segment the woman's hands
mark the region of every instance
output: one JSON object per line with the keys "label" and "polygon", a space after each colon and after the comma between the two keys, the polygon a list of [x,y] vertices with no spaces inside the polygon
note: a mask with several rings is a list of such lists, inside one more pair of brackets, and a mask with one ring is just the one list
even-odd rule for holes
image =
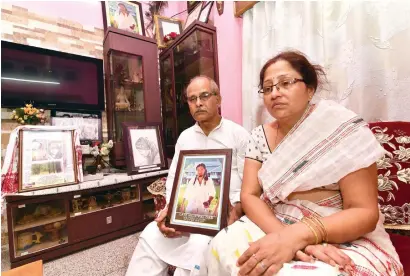
{"label": "woman's hands", "polygon": [[336,246],[329,244],[323,243],[325,244],[311,245],[307,246],[304,251],[298,251],[295,256],[296,260],[307,262],[312,262],[316,259],[332,266],[338,265],[342,270],[349,272],[353,272],[354,263],[348,255],[347,255],[340,249]]}
{"label": "woman's hands", "polygon": [[284,263],[291,261],[294,257],[297,250],[297,244],[294,239],[287,235],[285,236],[282,231],[276,233],[272,233],[265,236],[257,241],[252,243],[248,249],[242,254],[238,260],[237,264],[240,268],[238,275],[273,275],[278,272]]}
{"label": "woman's hands", "polygon": [[333,266],[337,265],[342,269],[347,272],[353,271],[354,263],[343,251],[335,246],[328,244],[309,245],[305,247],[304,252],[300,250],[301,248],[300,238],[288,227],[282,231],[269,234],[257,241],[250,244],[250,246],[241,256],[238,260],[237,265],[240,269],[238,275],[273,275],[281,269],[284,263],[289,262],[293,259],[306,262],[314,262],[316,259]]}

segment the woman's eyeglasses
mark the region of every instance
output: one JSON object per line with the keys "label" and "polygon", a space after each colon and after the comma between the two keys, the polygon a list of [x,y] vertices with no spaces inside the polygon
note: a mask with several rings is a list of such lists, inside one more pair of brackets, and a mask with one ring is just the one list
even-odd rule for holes
{"label": "woman's eyeglasses", "polygon": [[273,92],[274,86],[279,91],[286,91],[294,84],[298,82],[304,82],[304,80],[302,79],[294,78],[292,79],[286,79],[282,80],[277,83],[273,85],[268,85],[259,90],[258,91],[259,94],[268,95]]}
{"label": "woman's eyeglasses", "polygon": [[210,99],[210,97],[214,95],[216,96],[218,94],[214,92],[204,92],[200,94],[199,97],[198,96],[194,96],[188,97],[188,101],[191,103],[196,103],[198,98],[201,100],[200,101],[204,102]]}

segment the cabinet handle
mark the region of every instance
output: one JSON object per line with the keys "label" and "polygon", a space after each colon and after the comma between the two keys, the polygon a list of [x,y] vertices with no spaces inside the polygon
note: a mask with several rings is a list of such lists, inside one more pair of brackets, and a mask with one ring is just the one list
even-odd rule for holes
{"label": "cabinet handle", "polygon": [[112,222],[112,216],[108,216],[110,217],[106,217],[106,224],[111,224]]}

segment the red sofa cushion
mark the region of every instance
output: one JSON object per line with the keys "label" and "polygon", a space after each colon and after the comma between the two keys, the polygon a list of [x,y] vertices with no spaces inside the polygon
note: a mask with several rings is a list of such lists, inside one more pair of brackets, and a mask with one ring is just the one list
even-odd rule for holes
{"label": "red sofa cushion", "polygon": [[410,230],[410,139],[410,122],[377,122],[375,123],[370,123],[369,126],[378,140],[387,152],[386,155],[377,162],[378,170],[379,202],[381,206],[381,210],[385,217],[385,222],[386,228],[397,228]]}

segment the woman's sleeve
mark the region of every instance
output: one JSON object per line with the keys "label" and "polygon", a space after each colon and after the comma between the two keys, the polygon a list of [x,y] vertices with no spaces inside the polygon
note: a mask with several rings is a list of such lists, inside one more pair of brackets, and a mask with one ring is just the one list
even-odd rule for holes
{"label": "woman's sleeve", "polygon": [[257,129],[257,128],[251,132],[251,136],[249,139],[246,151],[245,158],[255,160],[262,163],[263,162],[261,150],[260,149],[257,142],[258,136],[256,135]]}

